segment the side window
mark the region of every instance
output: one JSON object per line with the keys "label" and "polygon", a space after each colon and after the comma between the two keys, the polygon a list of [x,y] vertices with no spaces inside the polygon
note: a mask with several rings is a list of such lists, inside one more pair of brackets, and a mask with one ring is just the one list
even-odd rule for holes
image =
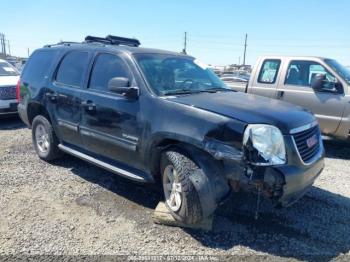
{"label": "side window", "polygon": [[108,83],[112,78],[117,77],[125,77],[130,79],[130,76],[128,68],[124,61],[119,57],[115,55],[109,54],[102,54],[98,55],[92,70],[91,75],[89,87],[91,89],[104,91],[108,91]]}
{"label": "side window", "polygon": [[291,61],[288,68],[286,77],[285,82],[286,85],[294,85],[307,87],[311,87],[311,83],[313,82],[315,77],[320,74],[325,75],[328,82],[334,83],[336,80],[334,76],[330,73],[320,64],[316,62],[312,61],[304,61],[294,60],[296,61]]}
{"label": "side window", "polygon": [[65,56],[61,62],[58,71],[57,70],[56,81],[58,82],[66,85],[79,87],[82,85],[82,81],[84,76],[84,71],[88,63],[88,52],[72,51],[65,55]]}
{"label": "side window", "polygon": [[281,62],[281,60],[275,59],[269,59],[264,61],[259,74],[258,81],[259,83],[268,84],[274,84],[276,81],[280,66]]}
{"label": "side window", "polygon": [[54,62],[57,54],[57,51],[38,51],[33,53],[26,65],[21,77],[24,81],[30,83],[28,84],[33,85],[35,86],[40,84],[44,79],[48,77],[49,71],[49,70]]}

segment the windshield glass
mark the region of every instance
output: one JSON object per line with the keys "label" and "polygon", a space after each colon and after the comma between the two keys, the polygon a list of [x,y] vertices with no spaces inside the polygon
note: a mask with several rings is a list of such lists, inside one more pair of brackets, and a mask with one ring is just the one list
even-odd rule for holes
{"label": "windshield glass", "polygon": [[229,91],[232,90],[222,82],[211,69],[197,61],[187,57],[175,56],[159,54],[135,54],[135,57],[149,84],[153,90],[157,95],[168,95],[192,93],[205,92]]}
{"label": "windshield glass", "polygon": [[10,64],[6,62],[0,62],[0,76],[15,76],[19,75],[18,71]]}
{"label": "windshield glass", "polygon": [[342,77],[349,85],[350,83],[350,70],[336,61],[336,60],[329,59],[325,59],[325,61],[334,71],[338,73],[340,77]]}

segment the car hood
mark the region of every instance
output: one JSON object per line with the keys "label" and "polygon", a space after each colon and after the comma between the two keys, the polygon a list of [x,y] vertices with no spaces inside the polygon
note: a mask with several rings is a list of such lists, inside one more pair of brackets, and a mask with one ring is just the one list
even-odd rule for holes
{"label": "car hood", "polygon": [[291,129],[305,125],[315,121],[315,117],[308,111],[298,106],[285,102],[260,96],[237,92],[220,92],[216,93],[199,93],[166,98],[169,99],[167,100],[212,112],[242,121],[249,124],[268,124],[273,125],[279,128],[283,134],[289,134]]}
{"label": "car hood", "polygon": [[19,79],[19,76],[0,76],[0,87],[3,86],[16,86]]}

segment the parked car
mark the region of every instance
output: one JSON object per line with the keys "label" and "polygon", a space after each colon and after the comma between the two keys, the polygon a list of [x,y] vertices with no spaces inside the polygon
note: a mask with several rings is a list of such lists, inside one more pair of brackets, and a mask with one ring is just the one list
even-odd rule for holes
{"label": "parked car", "polygon": [[317,122],[313,115],[299,107],[275,100],[236,92],[228,88],[212,71],[192,57],[182,54],[152,49],[140,48],[138,40],[111,36],[101,38],[88,36],[83,43],[64,43],[49,45],[34,52],[27,63],[20,80],[19,113],[22,119],[32,130],[34,148],[41,159],[49,161],[61,156],[62,151],[68,153],[127,178],[142,183],[153,183],[158,181],[163,188],[166,206],[175,218],[185,223],[194,223],[213,213],[219,203],[227,196],[231,189],[238,190],[243,189],[271,199],[276,205],[285,206],[294,202],[302,196],[313,183],[324,167],[324,150]]}
{"label": "parked car", "polygon": [[6,61],[0,59],[0,116],[9,116],[17,114],[16,88],[19,78],[19,73],[16,68]]}
{"label": "parked car", "polygon": [[272,98],[296,104],[308,109],[315,114],[319,122],[321,129],[324,134],[344,139],[349,138],[350,126],[350,70],[332,59],[317,57],[268,56],[264,56],[259,58],[255,67],[248,85],[245,86],[232,84],[229,86],[235,90]]}

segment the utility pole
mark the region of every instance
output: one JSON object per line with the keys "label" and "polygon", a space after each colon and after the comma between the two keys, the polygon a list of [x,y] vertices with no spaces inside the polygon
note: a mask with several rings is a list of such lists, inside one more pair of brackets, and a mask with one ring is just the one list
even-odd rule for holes
{"label": "utility pole", "polygon": [[8,41],[7,39],[8,51],[9,56],[11,56],[10,45],[9,39]]}
{"label": "utility pole", "polygon": [[187,32],[185,32],[184,35],[184,47],[182,53],[187,54]]}
{"label": "utility pole", "polygon": [[29,58],[30,51],[28,47],[27,50],[27,57]]}
{"label": "utility pole", "polygon": [[246,53],[247,43],[247,39],[248,35],[246,33],[245,37],[244,52],[243,61],[243,65],[245,65],[246,61]]}
{"label": "utility pole", "polygon": [[238,60],[238,65],[240,65],[240,59],[241,57],[239,55]]}
{"label": "utility pole", "polygon": [[1,48],[1,52],[6,59],[6,48],[5,35],[1,33],[0,34],[0,40]]}

